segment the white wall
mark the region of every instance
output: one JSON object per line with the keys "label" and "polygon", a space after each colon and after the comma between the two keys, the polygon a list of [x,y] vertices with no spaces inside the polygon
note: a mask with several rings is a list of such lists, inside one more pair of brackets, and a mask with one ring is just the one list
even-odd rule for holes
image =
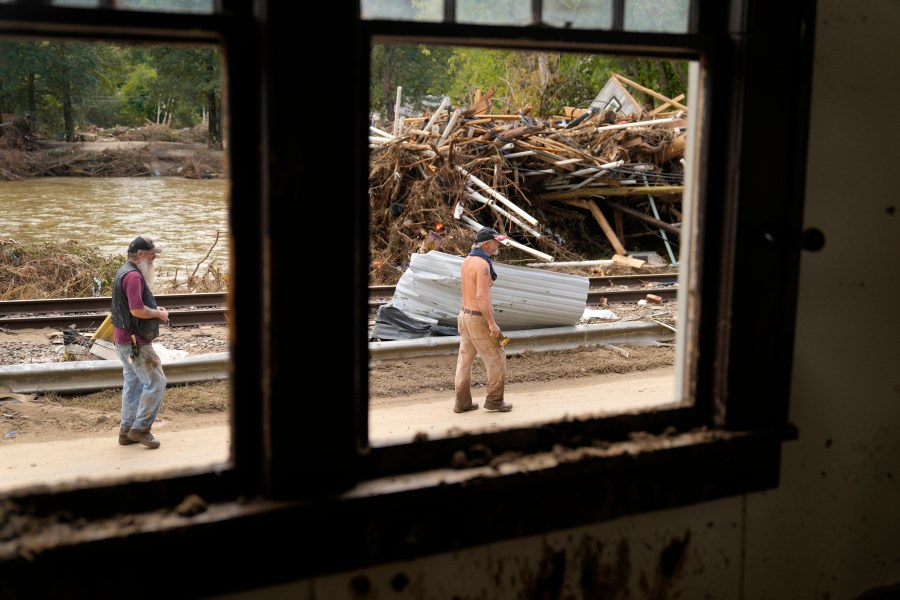
{"label": "white wall", "polygon": [[895,106],[900,88],[900,3],[896,0],[868,0],[859,3],[840,0],[819,0],[804,225],[821,229],[827,238],[823,251],[802,256],[790,420],[799,427],[800,439],[785,446],[782,484],[777,490],[748,497],[745,598],[853,598],[880,585],[900,584],[900,266],[900,127]]}
{"label": "white wall", "polygon": [[[538,598],[535,584],[542,561],[565,552],[565,590],[573,598],[661,598],[747,600],[853,599],[882,585],[900,584],[900,273],[900,108],[900,0],[819,0],[805,224],[822,230],[827,238],[824,250],[802,256],[790,420],[799,428],[799,440],[784,444],[782,483],[777,490],[620,520],[552,535],[490,545],[468,551],[326,577],[268,590],[265,598],[351,598],[350,578],[362,574],[369,579],[376,598]],[[668,573],[659,562],[665,547],[687,541],[686,561]],[[582,572],[599,574],[592,579],[613,584],[611,589],[588,588],[581,579]],[[410,582],[400,593],[391,587],[391,579],[402,572]]]}

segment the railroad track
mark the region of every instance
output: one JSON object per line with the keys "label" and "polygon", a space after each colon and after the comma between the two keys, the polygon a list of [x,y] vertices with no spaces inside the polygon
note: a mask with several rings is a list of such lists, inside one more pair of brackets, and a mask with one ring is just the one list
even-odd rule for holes
{"label": "railroad track", "polygon": [[[646,297],[648,292],[669,300],[674,300],[677,294],[677,273],[666,274],[655,274],[595,277],[589,277],[589,288],[586,305],[595,305],[635,302]],[[369,286],[369,309],[374,310],[390,301],[396,286]]]}
{"label": "railroad track", "polygon": [[[14,329],[35,328],[57,328],[94,329],[102,324],[109,312],[111,301],[110,297],[92,297],[90,298],[75,298],[5,301],[0,302],[0,328]],[[169,310],[170,325],[175,326],[185,326],[209,324],[221,325],[227,323],[226,293],[213,293],[160,295],[156,297],[159,305]]]}
{"label": "railroad track", "polygon": [[[84,330],[94,329],[101,324],[108,314],[111,301],[110,297],[94,297],[34,300],[0,301],[0,328],[13,329],[38,328],[70,328]],[[651,293],[669,300],[674,300],[677,293],[677,273],[620,276],[590,277],[586,305],[596,305],[635,302]],[[211,293],[158,295],[158,303],[169,310],[171,326],[219,325],[227,323],[226,292]],[[369,286],[369,310],[374,310],[390,301],[397,286]]]}

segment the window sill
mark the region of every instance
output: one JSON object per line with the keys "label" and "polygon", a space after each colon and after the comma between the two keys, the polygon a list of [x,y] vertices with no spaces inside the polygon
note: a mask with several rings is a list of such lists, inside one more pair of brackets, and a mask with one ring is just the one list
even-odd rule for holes
{"label": "window sill", "polygon": [[[701,430],[674,435],[642,436],[602,447],[562,448],[526,456],[503,456],[484,466],[460,469],[443,469],[366,481],[339,495],[286,502],[240,499],[211,503],[197,512],[164,508],[154,511],[88,520],[68,511],[63,515],[26,519],[27,507],[8,506],[3,519],[13,533],[0,542],[0,581],[19,586],[58,565],[74,552],[79,553],[79,564],[112,564],[122,552],[139,551],[145,555],[165,557],[167,573],[176,580],[195,581],[197,569],[208,564],[218,576],[191,583],[185,593],[205,595],[333,573],[589,524],[642,512],[672,508],[775,487],[778,483],[781,443],[797,436],[789,425],[782,433],[770,430],[731,432]],[[202,499],[206,490],[215,495],[213,481],[198,477],[195,494]],[[109,574],[109,585],[126,585],[130,574]],[[234,552],[234,543],[254,551]]]}

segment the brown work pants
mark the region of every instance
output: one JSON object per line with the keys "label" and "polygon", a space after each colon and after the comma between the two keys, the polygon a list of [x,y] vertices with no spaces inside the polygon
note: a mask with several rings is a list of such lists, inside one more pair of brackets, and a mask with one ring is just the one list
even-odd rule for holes
{"label": "brown work pants", "polygon": [[476,355],[480,356],[486,368],[487,382],[487,391],[486,400],[492,403],[503,402],[507,362],[505,349],[499,346],[499,338],[491,336],[489,327],[485,318],[460,312],[458,316],[458,328],[460,339],[455,379],[456,406],[466,407],[472,403],[471,384],[472,368]]}

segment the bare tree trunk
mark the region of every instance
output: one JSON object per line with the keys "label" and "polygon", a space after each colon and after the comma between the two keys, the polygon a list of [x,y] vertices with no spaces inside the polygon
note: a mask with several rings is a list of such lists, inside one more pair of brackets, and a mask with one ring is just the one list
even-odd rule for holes
{"label": "bare tree trunk", "polygon": [[395,95],[393,81],[393,63],[394,51],[392,48],[386,51],[382,80],[385,99],[384,105],[385,109],[385,122],[393,123],[395,116],[393,106],[393,102]]}
{"label": "bare tree trunk", "polygon": [[73,113],[70,86],[70,82],[67,81],[64,86],[63,101],[64,126],[65,128],[65,138],[67,142],[71,142],[75,141]]}
{"label": "bare tree trunk", "polygon": [[670,61],[669,65],[670,64],[674,73],[680,78],[682,84],[686,89],[688,80],[688,75],[686,70],[681,63],[674,61]]}
{"label": "bare tree trunk", "polygon": [[550,54],[542,52],[537,54],[538,60],[538,65],[540,80],[540,85],[542,90],[548,86],[551,78],[550,63]]}
{"label": "bare tree trunk", "polygon": [[28,97],[28,106],[29,112],[33,118],[36,114],[35,82],[36,76],[35,72],[30,72],[28,78],[28,89],[27,93]]}
{"label": "bare tree trunk", "polygon": [[209,90],[207,94],[208,112],[208,146],[221,150],[221,141],[216,99],[216,94],[214,90]]}
{"label": "bare tree trunk", "polygon": [[537,54],[538,69],[540,84],[540,105],[538,108],[538,112],[543,112],[545,108],[545,100],[549,84],[550,84],[553,75],[551,71],[550,61],[551,55],[548,53],[541,52]]}

